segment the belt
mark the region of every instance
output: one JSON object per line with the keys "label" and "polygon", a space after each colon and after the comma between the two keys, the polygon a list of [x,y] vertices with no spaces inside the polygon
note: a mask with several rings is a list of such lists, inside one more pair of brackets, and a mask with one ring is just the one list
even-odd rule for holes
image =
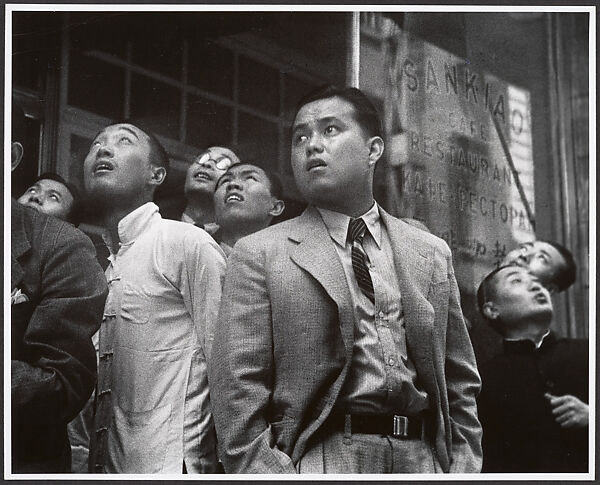
{"label": "belt", "polygon": [[330,426],[339,431],[343,431],[345,426],[346,416],[350,418],[350,431],[354,434],[376,434],[404,439],[421,439],[425,436],[426,418],[422,415],[411,416],[395,415],[366,415],[346,414],[338,411],[332,413],[327,422],[326,427]]}

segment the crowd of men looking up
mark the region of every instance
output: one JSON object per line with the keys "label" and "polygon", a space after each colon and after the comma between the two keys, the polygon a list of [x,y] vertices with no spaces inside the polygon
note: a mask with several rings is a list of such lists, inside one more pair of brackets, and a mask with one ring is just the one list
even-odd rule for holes
{"label": "crowd of men looking up", "polygon": [[[296,184],[308,207],[299,217],[271,225],[284,210],[281,184],[275,175],[224,147],[208,147],[189,165],[184,190],[187,203],[180,221],[164,219],[152,198],[169,170],[169,158],[155,135],[128,121],[108,125],[97,134],[83,163],[83,193],[56,174],[42,174],[11,207],[11,444],[13,473],[393,473],[586,472],[588,464],[588,341],[560,338],[550,330],[553,317],[552,295],[569,287],[577,278],[572,255],[559,244],[538,240],[521,245],[481,282],[476,298],[482,318],[504,338],[503,351],[477,363],[462,310],[449,247],[422,226],[391,217],[373,199],[373,171],[385,148],[378,112],[360,89],[328,87],[309,93],[298,105],[292,127],[291,162]],[[99,216],[110,257],[103,275],[90,240],[77,229],[83,201]],[[22,137],[23,114],[13,101],[12,166],[18,165],[27,142]]]}

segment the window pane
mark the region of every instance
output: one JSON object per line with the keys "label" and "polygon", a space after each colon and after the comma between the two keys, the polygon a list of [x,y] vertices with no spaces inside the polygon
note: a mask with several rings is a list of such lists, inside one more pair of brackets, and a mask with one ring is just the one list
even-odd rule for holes
{"label": "window pane", "polygon": [[191,41],[189,50],[188,77],[189,84],[216,94],[231,98],[233,87],[233,53],[226,49],[219,47],[213,43],[202,39]]}
{"label": "window pane", "polygon": [[69,180],[83,191],[83,163],[91,147],[92,139],[76,135],[71,135],[70,140],[70,146],[71,150],[70,157],[69,172],[68,176]]}
{"label": "window pane", "polygon": [[69,89],[68,100],[69,104],[112,119],[117,119],[123,117],[124,71],[120,68],[82,54],[77,51],[71,51],[69,74]]}
{"label": "window pane", "polygon": [[81,51],[94,50],[100,51],[122,59],[126,59],[127,46],[127,42],[131,35],[131,29],[127,22],[128,14],[124,12],[69,12],[68,16],[71,41],[71,45]]}
{"label": "window pane", "polygon": [[41,75],[45,72],[46,65],[45,60],[39,52],[19,52],[15,51],[13,58],[13,82],[14,86],[24,87],[36,91],[40,90]]}
{"label": "window pane", "polygon": [[293,121],[293,117],[295,113],[296,106],[299,100],[316,87],[292,76],[285,76],[284,112],[286,121],[291,122]]}
{"label": "window pane", "polygon": [[183,40],[175,30],[173,25],[169,30],[168,26],[163,25],[155,28],[160,29],[160,36],[154,36],[149,32],[134,41],[132,59],[134,64],[139,65],[143,67],[166,75],[173,79],[180,80],[181,76],[183,45]]}
{"label": "window pane", "polygon": [[131,118],[136,121],[142,122],[146,128],[158,134],[174,139],[179,139],[180,91],[176,88],[167,85],[140,75],[134,74],[132,77],[131,100]]}
{"label": "window pane", "polygon": [[239,86],[239,99],[241,103],[268,113],[274,115],[278,115],[279,111],[279,72],[263,64],[254,61],[240,55],[239,60],[239,73],[240,77]]}
{"label": "window pane", "polygon": [[227,145],[231,144],[232,138],[232,131],[231,108],[213,102],[197,96],[188,96],[188,103],[186,143],[198,147],[202,148],[213,145]]}
{"label": "window pane", "polygon": [[37,91],[41,90],[44,82],[48,63],[56,64],[60,53],[60,19],[58,14],[54,12],[14,12],[12,19],[12,47],[13,81],[14,85],[28,88]]}
{"label": "window pane", "polygon": [[277,125],[248,114],[239,113],[239,152],[240,158],[253,160],[259,165],[274,171],[278,170],[278,151],[277,147],[278,143]]}

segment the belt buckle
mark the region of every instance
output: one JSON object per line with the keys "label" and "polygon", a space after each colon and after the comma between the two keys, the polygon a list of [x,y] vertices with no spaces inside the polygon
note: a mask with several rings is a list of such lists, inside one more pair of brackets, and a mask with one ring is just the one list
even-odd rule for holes
{"label": "belt buckle", "polygon": [[392,435],[395,437],[405,438],[408,437],[408,417],[399,415],[393,415],[393,430]]}

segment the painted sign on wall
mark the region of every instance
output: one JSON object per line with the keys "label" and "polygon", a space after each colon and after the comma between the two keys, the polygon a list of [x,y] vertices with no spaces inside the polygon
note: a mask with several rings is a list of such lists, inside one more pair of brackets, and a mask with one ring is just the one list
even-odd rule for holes
{"label": "painted sign on wall", "polygon": [[504,255],[520,242],[534,239],[534,198],[530,103],[529,92],[480,70],[469,62],[408,34],[400,33],[383,41],[383,100],[386,134],[387,180],[397,215],[422,220],[433,233],[446,240],[453,252],[458,282],[465,293],[473,294],[481,278],[497,265]]}

